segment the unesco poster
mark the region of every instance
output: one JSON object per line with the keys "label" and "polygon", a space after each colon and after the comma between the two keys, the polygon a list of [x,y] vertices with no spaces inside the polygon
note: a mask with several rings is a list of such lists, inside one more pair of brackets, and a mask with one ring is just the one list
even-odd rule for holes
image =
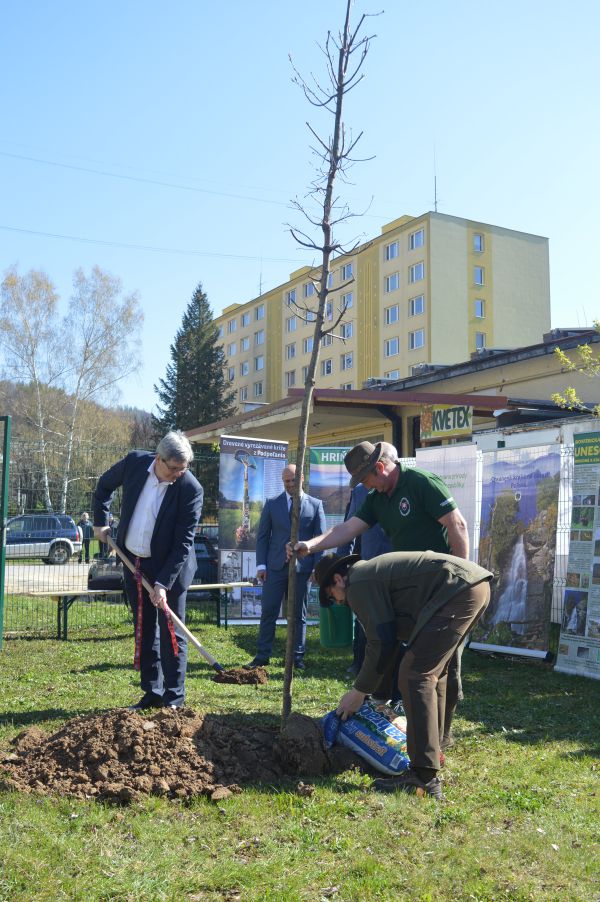
{"label": "unesco poster", "polygon": [[574,435],[574,456],[572,510],[569,552],[558,655],[555,669],[562,672],[586,676],[600,679],[600,432]]}

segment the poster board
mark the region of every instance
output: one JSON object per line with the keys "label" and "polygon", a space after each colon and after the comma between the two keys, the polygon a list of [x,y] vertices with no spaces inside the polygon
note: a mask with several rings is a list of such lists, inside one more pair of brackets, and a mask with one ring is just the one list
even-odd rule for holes
{"label": "poster board", "polygon": [[563,608],[558,653],[555,667],[557,671],[600,679],[600,432],[575,434],[574,439],[574,456],[571,523],[568,561],[563,600]]}
{"label": "poster board", "polygon": [[479,563],[495,573],[490,603],[472,634],[471,648],[547,658],[549,654],[551,613],[554,579],[561,457],[559,447],[552,445],[487,452],[483,455],[481,524],[479,547]]}
{"label": "poster board", "polygon": [[261,616],[261,588],[256,579],[256,534],[265,499],[281,494],[283,490],[281,475],[287,462],[288,442],[222,435],[220,440],[219,489],[219,562],[221,582],[249,581],[255,583],[253,587],[232,589],[228,611],[228,619],[256,620]]}

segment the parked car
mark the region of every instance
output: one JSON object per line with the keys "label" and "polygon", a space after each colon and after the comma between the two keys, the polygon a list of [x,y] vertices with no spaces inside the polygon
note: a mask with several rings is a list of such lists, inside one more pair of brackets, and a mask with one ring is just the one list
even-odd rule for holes
{"label": "parked car", "polygon": [[25,514],[10,519],[7,524],[6,535],[6,559],[29,558],[40,558],[50,564],[66,564],[74,554],[79,554],[81,550],[81,542],[78,529],[73,519],[69,515],[45,514]]}
{"label": "parked car", "polygon": [[194,540],[194,547],[197,563],[197,568],[193,580],[193,584],[205,583],[209,584],[218,582],[218,552],[213,542],[209,537],[202,533],[196,533]]}

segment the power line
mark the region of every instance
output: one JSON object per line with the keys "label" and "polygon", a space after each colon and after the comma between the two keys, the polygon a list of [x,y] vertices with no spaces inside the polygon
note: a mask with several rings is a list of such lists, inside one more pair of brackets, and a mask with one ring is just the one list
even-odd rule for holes
{"label": "power line", "polygon": [[0,229],[17,233],[78,242],[109,247],[148,251],[159,253],[214,258],[254,261],[262,261],[272,263],[287,263],[295,266],[304,265],[299,259],[279,258],[267,258],[263,256],[241,255],[170,248],[133,244],[54,233],[13,227],[0,224]]}
{"label": "power line", "polygon": [[277,201],[254,196],[250,196],[181,184],[138,176],[126,175],[104,170],[57,162],[45,159],[0,151],[0,156],[27,161],[90,174],[130,181],[138,183],[178,189],[179,190],[214,195],[239,200],[244,200],[280,206],[292,209],[290,202]]}

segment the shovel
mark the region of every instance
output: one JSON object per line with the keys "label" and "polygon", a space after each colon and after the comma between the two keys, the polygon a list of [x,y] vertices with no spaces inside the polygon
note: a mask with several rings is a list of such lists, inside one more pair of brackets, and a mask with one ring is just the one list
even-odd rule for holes
{"label": "shovel", "polygon": [[[202,645],[186,626],[171,610],[165,603],[165,613],[179,628],[205,659],[218,673],[223,673],[225,669]],[[108,544],[114,551],[128,569],[135,574],[135,567],[129,559],[118,547],[112,538],[109,535],[106,540]],[[146,578],[142,576],[142,584],[149,593],[152,593],[153,588]]]}

